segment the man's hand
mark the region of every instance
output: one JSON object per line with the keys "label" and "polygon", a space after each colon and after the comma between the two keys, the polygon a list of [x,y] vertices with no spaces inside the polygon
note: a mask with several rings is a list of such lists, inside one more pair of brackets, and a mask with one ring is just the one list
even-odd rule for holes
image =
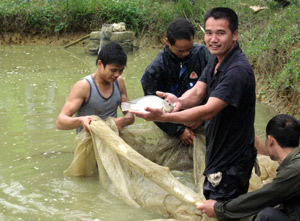
{"label": "man's hand", "polygon": [[119,132],[120,133],[123,127],[123,118],[121,117],[113,119],[115,120],[115,123]]}
{"label": "man's hand", "polygon": [[187,146],[189,145],[193,145],[194,133],[191,129],[187,128],[186,127],[184,131],[180,136],[180,138],[183,144]]}
{"label": "man's hand", "polygon": [[173,105],[175,105],[174,110],[173,108],[173,112],[176,112],[180,110],[182,105],[181,102],[174,94],[162,92],[160,91],[156,91],[156,94],[160,97],[167,101],[168,102]]}
{"label": "man's hand", "polygon": [[184,125],[192,130],[194,130],[201,126],[203,123],[203,121],[199,122],[193,123],[188,123],[184,124]]}
{"label": "man's hand", "polygon": [[90,133],[90,125],[91,121],[96,121],[96,119],[94,117],[90,116],[83,116],[81,117],[80,117],[82,124],[82,125],[85,129],[86,131]]}
{"label": "man's hand", "polygon": [[205,213],[208,217],[216,217],[216,214],[214,210],[214,206],[217,201],[209,199],[210,200],[204,200],[202,204],[197,206],[197,209],[199,209],[201,213]]}
{"label": "man's hand", "polygon": [[131,111],[133,110],[127,111],[134,114],[138,117],[142,118],[148,121],[154,121],[163,122],[163,117],[165,114],[161,109],[147,107],[144,109],[148,112]]}

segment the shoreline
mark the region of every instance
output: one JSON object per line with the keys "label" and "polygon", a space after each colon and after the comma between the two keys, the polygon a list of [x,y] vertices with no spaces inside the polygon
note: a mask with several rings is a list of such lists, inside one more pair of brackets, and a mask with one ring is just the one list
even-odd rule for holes
{"label": "shoreline", "polygon": [[[85,32],[67,33],[51,35],[43,34],[18,33],[15,32],[0,32],[0,45],[44,45],[63,46],[80,39],[85,36],[92,32]],[[162,48],[164,44],[165,38],[159,39],[150,39],[146,37],[141,37],[139,38],[134,38],[133,44],[141,47]],[[84,46],[88,44],[91,39],[88,38],[75,44],[77,46]]]}
{"label": "shoreline", "polygon": [[[3,45],[51,45],[60,46],[65,45],[71,42],[81,38],[83,36],[89,34],[89,33],[80,32],[78,33],[70,33],[53,35],[41,34],[18,33],[14,32],[3,32],[1,33],[0,34],[0,44]],[[79,43],[77,44],[85,44],[84,41]]]}

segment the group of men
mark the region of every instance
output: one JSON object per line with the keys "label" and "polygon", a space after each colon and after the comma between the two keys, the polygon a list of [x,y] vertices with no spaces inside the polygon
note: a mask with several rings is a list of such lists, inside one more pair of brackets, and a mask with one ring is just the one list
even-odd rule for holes
{"label": "group of men", "polygon": [[[97,70],[92,74],[80,80],[73,86],[68,99],[57,119],[57,128],[62,129],[76,129],[78,133],[83,128],[89,132],[89,123],[95,119],[90,115],[97,115],[103,119],[111,116],[115,118],[115,122],[120,132],[124,126],[134,123],[134,115],[156,123],[158,127],[171,136],[178,136],[184,145],[192,145],[194,136],[194,130],[200,126],[204,126],[206,139],[206,149],[203,192],[207,200],[197,208],[209,216],[216,216],[221,220],[237,219],[257,214],[254,220],[300,220],[300,197],[298,179],[300,175],[300,153],[299,144],[300,126],[296,119],[287,115],[279,115],[275,117],[268,123],[266,141],[260,148],[266,151],[273,160],[277,160],[281,163],[276,177],[272,183],[266,185],[261,189],[247,194],[249,181],[257,153],[255,146],[254,122],[255,110],[255,79],[252,67],[238,44],[238,17],[234,11],[228,8],[213,8],[207,12],[204,19],[205,32],[204,37],[205,46],[194,43],[195,30],[192,24],[184,19],[177,19],[168,26],[165,47],[150,64],[142,77],[141,81],[145,95],[155,94],[176,105],[174,111],[170,113],[165,113],[159,109],[146,108],[146,113],[131,111],[123,112],[123,117],[117,117],[117,109],[121,102],[128,101],[125,85],[121,75],[126,65],[127,59],[126,53],[118,43],[110,43],[102,48],[96,60]],[[280,207],[273,208],[280,203]]]}

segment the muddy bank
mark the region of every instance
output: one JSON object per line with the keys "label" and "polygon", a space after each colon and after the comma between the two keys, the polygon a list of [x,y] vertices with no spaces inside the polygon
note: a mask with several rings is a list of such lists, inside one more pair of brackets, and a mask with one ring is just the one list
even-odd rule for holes
{"label": "muddy bank", "polygon": [[[81,33],[63,34],[55,35],[37,34],[19,33],[3,32],[1,33],[0,34],[0,44],[4,44],[23,45],[36,45],[34,44],[41,45],[59,45],[63,46],[80,38],[90,33]],[[87,40],[84,41],[80,42],[79,41],[78,45],[82,44],[82,45],[86,44]]]}
{"label": "muddy bank", "polygon": [[[4,44],[6,45],[10,44],[15,45],[47,45],[64,46],[77,40],[91,33],[82,32],[76,33],[67,33],[54,35],[40,34],[19,33],[7,32],[0,32],[0,44]],[[141,47],[146,47],[159,48],[163,47],[165,39],[163,38],[149,38],[145,36],[138,39],[136,37],[134,40],[134,45]],[[80,45],[84,46],[88,44],[90,40],[88,38],[75,44],[79,47]]]}
{"label": "muddy bank", "polygon": [[256,91],[257,101],[267,104],[271,106],[279,113],[285,114],[289,114],[293,116],[297,119],[300,120],[300,94],[296,93],[292,94],[287,90],[282,94],[278,92],[274,92],[274,91],[270,89],[268,83],[267,84],[265,80],[261,80],[258,76]]}

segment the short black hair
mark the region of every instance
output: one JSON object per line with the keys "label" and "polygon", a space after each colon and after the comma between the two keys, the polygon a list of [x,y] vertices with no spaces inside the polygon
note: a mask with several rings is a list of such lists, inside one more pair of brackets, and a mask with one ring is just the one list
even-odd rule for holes
{"label": "short black hair", "polygon": [[295,147],[299,146],[300,130],[300,125],[298,121],[293,117],[289,115],[284,114],[280,114],[272,118],[267,125],[266,130],[266,134],[269,135],[273,136],[278,143],[282,148],[289,147]]}
{"label": "short black hair", "polygon": [[229,28],[233,34],[237,29],[238,31],[238,17],[237,15],[232,9],[224,7],[218,7],[210,10],[205,14],[204,19],[204,27],[205,27],[207,19],[211,17],[212,17],[215,19],[227,19],[229,23]]}
{"label": "short black hair", "polygon": [[121,45],[119,43],[115,42],[111,42],[103,47],[100,51],[97,58],[96,62],[96,66],[98,64],[98,60],[102,60],[101,61],[104,67],[104,69],[107,64],[116,64],[121,66],[122,65],[126,66],[127,62],[127,55],[125,51]]}
{"label": "short black hair", "polygon": [[185,19],[181,18],[177,18],[177,19],[170,23],[167,29],[167,38],[171,45],[175,45],[176,40],[182,40],[180,39],[189,40],[195,35],[195,30],[193,24],[189,21]]}

